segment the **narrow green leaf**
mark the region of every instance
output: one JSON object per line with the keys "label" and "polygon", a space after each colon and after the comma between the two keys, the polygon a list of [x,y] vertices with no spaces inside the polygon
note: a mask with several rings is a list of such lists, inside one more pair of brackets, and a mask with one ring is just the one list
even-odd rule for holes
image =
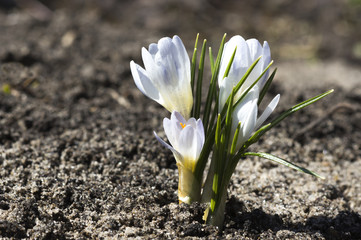
{"label": "narrow green leaf", "polygon": [[305,168],[299,166],[293,163],[278,157],[267,153],[257,152],[259,153],[251,152],[247,152],[242,155],[244,156],[256,156],[270,160],[281,164],[296,170],[298,171],[312,175],[322,179],[326,179],[325,178]]}
{"label": "narrow green leaf", "polygon": [[214,66],[215,64],[212,51],[211,47],[209,47],[209,53],[210,63],[212,76],[214,73]]}
{"label": "narrow green leaf", "polygon": [[[254,68],[261,58],[261,55],[259,58],[255,60],[253,64],[248,68],[247,72],[243,75],[241,79],[237,84],[235,88],[235,94],[237,94],[237,93],[241,87],[247,79],[250,74]],[[223,117],[226,113],[226,109],[227,104],[224,105],[222,109],[221,114]],[[228,103],[230,99],[230,95],[227,99],[226,103]]]}
{"label": "narrow green leaf", "polygon": [[252,143],[249,139],[245,144],[245,148],[258,141],[260,137],[279,123],[287,117],[303,108],[308,106],[313,103],[314,103],[333,92],[334,90],[332,89],[322,94],[316,96],[298,104],[292,107],[286,111],[284,112],[269,124],[264,127],[263,126],[261,131],[258,131],[257,137],[256,135],[253,139],[253,136]]}
{"label": "narrow green leaf", "polygon": [[231,132],[232,123],[233,105],[233,101],[235,92],[235,88],[233,88],[233,89],[230,96],[231,96],[230,101],[228,105],[226,118],[225,123],[225,139],[226,137],[225,144],[225,149],[228,149],[229,142],[231,137],[230,138]]}
{"label": "narrow green leaf", "polygon": [[271,61],[269,65],[265,68],[261,75],[257,78],[257,80],[252,83],[252,85],[247,88],[246,91],[243,92],[241,96],[234,105],[234,109],[239,103],[243,102],[242,101],[248,93],[259,81],[273,63],[273,61]]}
{"label": "narrow green leaf", "polygon": [[208,126],[207,132],[211,131],[211,130],[213,126],[212,126],[213,124],[211,123],[214,123],[215,119],[218,114],[218,111],[215,110],[218,109],[218,95],[217,91],[215,95],[214,93],[214,102],[215,102],[214,106],[214,110],[211,117],[210,124]]}
{"label": "narrow green leaf", "polygon": [[212,195],[210,207],[212,212],[214,212],[215,208],[216,202],[215,196],[218,196],[218,174],[216,173],[213,178],[213,183],[212,187],[213,193]]}
{"label": "narrow green leaf", "polygon": [[233,155],[235,154],[236,148],[237,143],[240,129],[241,123],[242,122],[239,122],[233,138],[231,147],[230,154]]}
{"label": "narrow green leaf", "polygon": [[194,87],[195,75],[196,67],[197,51],[198,42],[199,36],[199,32],[196,37],[196,39],[193,53],[191,65],[191,79],[192,93],[194,93]]}
{"label": "narrow green leaf", "polygon": [[205,56],[206,50],[206,45],[207,41],[205,40],[204,40],[202,48],[200,60],[199,65],[198,76],[197,80],[197,84],[195,100],[195,105],[194,118],[198,119],[200,114],[201,99],[202,93],[202,83],[203,79],[204,63]]}
{"label": "narrow green leaf", "polygon": [[215,137],[215,142],[216,146],[219,146],[220,142],[221,128],[221,122],[220,115],[218,115],[216,128]]}
{"label": "narrow green leaf", "polygon": [[[253,64],[249,67],[247,71],[241,79],[236,86],[236,93],[237,93],[248,77],[253,70],[260,60],[262,56],[261,56],[255,60]],[[270,65],[272,63],[271,61]]]}
{"label": "narrow green leaf", "polygon": [[[254,133],[247,141],[244,145],[242,149],[241,150],[241,151],[244,150],[250,145],[256,142],[258,139],[259,134],[261,133],[271,125],[271,123],[267,123],[269,124],[263,126]],[[247,144],[247,143],[252,143],[248,145]]]}
{"label": "narrow green leaf", "polygon": [[224,74],[223,79],[226,77],[228,77],[229,72],[231,67],[234,60],[235,55],[237,50],[237,46],[234,51],[228,64]]}
{"label": "narrow green leaf", "polygon": [[[203,122],[205,131],[207,131],[208,127],[210,115],[212,104],[214,97],[215,92],[216,94],[217,78],[219,72],[220,64],[224,47],[225,43],[226,34],[224,34],[224,36],[220,45],[220,48],[218,53],[216,62],[212,76],[210,85],[209,90],[207,95],[206,104],[203,117]],[[207,132],[206,133],[205,132],[207,138]]]}
{"label": "narrow green leaf", "polygon": [[[195,73],[196,69],[197,55],[197,48],[198,44],[199,32],[196,37],[196,39],[193,54],[191,64],[191,85],[192,93],[194,96],[195,92],[194,88],[195,82]],[[194,116],[195,108],[195,102],[194,104],[191,112],[191,116]]]}
{"label": "narrow green leaf", "polygon": [[266,83],[261,92],[259,97],[258,101],[257,105],[258,104],[259,106],[262,101],[270,86],[273,80],[277,70],[277,67],[272,73],[266,82]]}
{"label": "narrow green leaf", "polygon": [[199,182],[203,181],[202,176],[203,178],[203,172],[207,162],[209,156],[215,142],[214,136],[215,138],[216,127],[214,126],[207,137],[206,136],[205,142],[202,149],[201,153],[198,160],[194,171],[194,175],[197,179]]}

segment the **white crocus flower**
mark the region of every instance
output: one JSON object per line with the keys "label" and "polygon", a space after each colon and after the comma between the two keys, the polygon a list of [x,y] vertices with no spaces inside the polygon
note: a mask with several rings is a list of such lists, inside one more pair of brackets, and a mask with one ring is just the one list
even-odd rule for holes
{"label": "white crocus flower", "polygon": [[[248,69],[261,55],[261,58],[249,76],[235,96],[235,102],[239,99],[243,92],[256,81],[269,64],[271,60],[271,55],[268,43],[265,40],[263,46],[255,39],[244,40],[241,36],[238,35],[231,38],[225,45],[220,67],[218,78],[218,83],[220,88],[219,107],[219,111],[221,111],[228,97],[231,93],[233,88],[237,85]],[[268,77],[268,70],[256,85],[261,91]],[[225,72],[235,49],[237,50],[227,78],[224,78]]]}
{"label": "white crocus flower", "polygon": [[205,137],[203,125],[200,119],[191,118],[186,121],[179,112],[173,111],[170,119],[164,117],[163,124],[165,133],[171,145],[168,144],[163,140],[154,132],[157,139],[160,143],[172,151],[176,160],[179,172],[179,182],[178,193],[180,202],[188,203],[199,200],[200,194],[201,183],[198,183],[194,175],[194,171],[205,141]]}
{"label": "white crocus flower", "polygon": [[142,57],[145,69],[141,67],[133,61],[130,62],[131,71],[136,85],[143,94],[157,102],[166,108],[169,112],[178,111],[187,119],[189,118],[193,103],[193,100],[190,81],[191,81],[190,62],[187,52],[181,40],[178,36],[174,36],[173,39],[166,37],[159,40],[157,44],[153,43],[149,45],[149,51],[142,47]]}
{"label": "white crocus flower", "polygon": [[233,118],[232,125],[232,138],[237,128],[239,121],[241,124],[236,146],[236,149],[240,149],[241,146],[251,137],[252,133],[258,129],[275,109],[279,101],[280,95],[276,95],[266,108],[259,118],[257,118],[258,112],[258,107],[257,103],[259,94],[257,87],[249,92],[241,103],[237,105],[233,113],[232,120]]}

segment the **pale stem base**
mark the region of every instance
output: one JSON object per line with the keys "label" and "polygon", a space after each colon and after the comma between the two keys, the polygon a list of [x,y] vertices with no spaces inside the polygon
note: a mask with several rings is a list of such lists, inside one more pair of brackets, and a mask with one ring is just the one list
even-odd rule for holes
{"label": "pale stem base", "polygon": [[178,193],[179,203],[183,203],[190,204],[193,202],[200,201],[201,195],[201,184],[194,175],[194,173],[189,169],[179,164],[177,164],[178,166],[179,174]]}

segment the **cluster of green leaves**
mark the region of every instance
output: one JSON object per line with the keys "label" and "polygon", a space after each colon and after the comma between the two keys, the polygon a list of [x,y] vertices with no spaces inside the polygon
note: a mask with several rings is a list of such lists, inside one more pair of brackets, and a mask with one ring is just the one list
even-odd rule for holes
{"label": "cluster of green leaves", "polygon": [[[197,35],[191,66],[191,85],[195,100],[191,116],[196,118],[201,118],[203,122],[206,138],[204,146],[196,166],[194,176],[202,183],[203,173],[210,155],[213,149],[213,154],[209,176],[212,192],[210,204],[210,216],[215,212],[217,208],[221,204],[222,193],[226,188],[231,177],[239,160],[248,156],[256,156],[270,160],[284,165],[299,171],[305,173],[321,178],[321,176],[313,172],[288,161],[267,153],[257,152],[247,152],[248,147],[255,143],[266,133],[287,117],[333,92],[333,89],[296,105],[281,114],[268,124],[263,126],[254,133],[243,145],[240,149],[236,149],[237,140],[240,129],[242,123],[238,123],[238,126],[234,136],[231,136],[232,115],[237,105],[241,103],[249,92],[257,83],[269,69],[273,62],[269,64],[258,78],[245,90],[237,101],[233,102],[235,96],[259,61],[261,56],[251,65],[245,74],[234,88],[221,112],[218,112],[218,102],[219,91],[217,87],[217,81],[223,52],[225,43],[226,33],[221,42],[216,60],[214,60],[211,47],[209,50],[209,58],[212,74],[204,108],[201,110],[201,103],[203,76],[207,40],[203,42],[199,63],[197,66],[197,48],[199,35]],[[258,101],[258,105],[261,103],[269,88],[275,76],[277,69],[275,69],[267,80],[265,85],[261,91]],[[233,62],[234,57],[236,53],[235,49],[223,77],[227,77]],[[203,193],[210,192],[204,188]],[[196,73],[198,65],[198,74],[196,79]]]}

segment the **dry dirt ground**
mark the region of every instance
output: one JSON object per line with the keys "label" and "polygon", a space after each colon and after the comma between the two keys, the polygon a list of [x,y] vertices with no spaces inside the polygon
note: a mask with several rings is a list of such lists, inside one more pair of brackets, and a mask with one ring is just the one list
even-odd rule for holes
{"label": "dry dirt ground", "polygon": [[[184,238],[195,239],[361,239],[361,110],[361,85],[360,0],[257,1],[247,4],[242,1],[167,1],[163,0],[105,1],[41,1],[46,5],[39,5],[38,1],[2,0],[0,6],[0,238],[58,239],[107,239],[111,238],[166,239]],[[280,92],[281,100],[274,116],[296,103],[332,88],[336,91],[330,96],[291,117],[267,134],[252,150],[272,153],[311,169],[327,178],[320,180],[258,158],[244,159],[238,165],[229,187],[224,230],[205,225],[202,220],[204,205],[177,205],[177,168],[171,153],[157,143],[152,133],[154,129],[162,135],[162,119],[170,114],[145,97],[136,89],[129,71],[129,61],[133,59],[140,64],[140,48],[165,36],[180,35],[190,54],[197,31],[216,48],[223,33],[240,34],[247,38],[255,37],[269,42],[278,72],[268,98]]]}

